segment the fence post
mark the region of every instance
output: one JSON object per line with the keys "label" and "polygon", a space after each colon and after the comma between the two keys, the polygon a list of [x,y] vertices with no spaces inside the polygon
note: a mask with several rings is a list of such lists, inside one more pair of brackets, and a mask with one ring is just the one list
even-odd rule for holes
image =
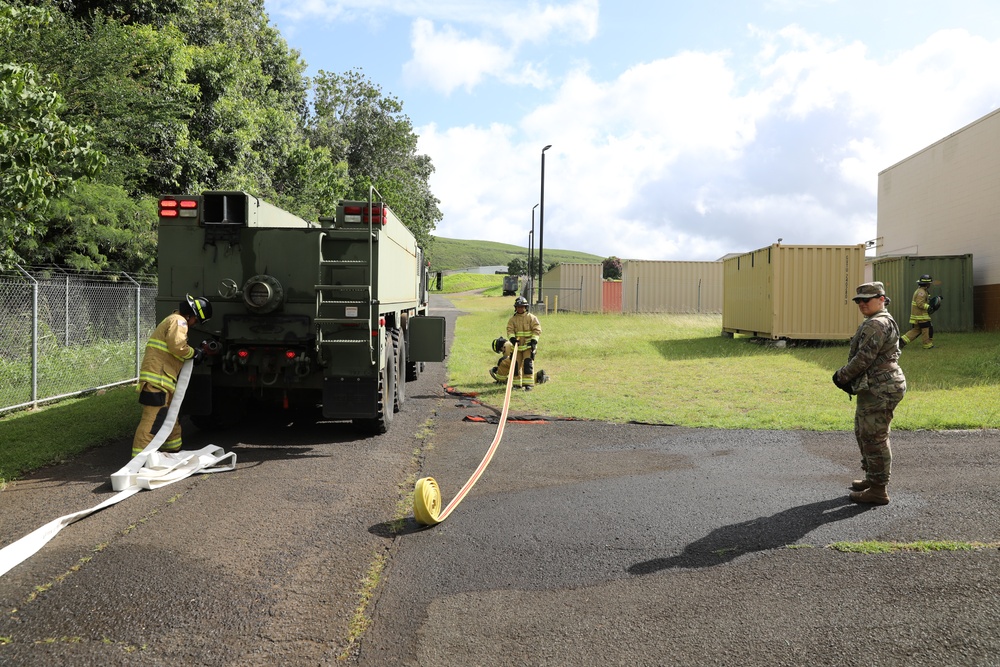
{"label": "fence post", "polygon": [[37,407],[38,395],[38,282],[22,267],[18,264],[15,264],[16,268],[28,278],[32,285],[32,320],[31,353],[31,401],[32,407]]}
{"label": "fence post", "polygon": [[65,324],[64,345],[69,348],[70,342],[70,317],[69,313],[70,305],[70,277],[67,273],[65,277],[64,306],[64,320]]}
{"label": "fence post", "polygon": [[141,334],[141,285],[128,274],[122,273],[135,287],[135,378],[138,379],[141,368],[141,343],[142,339]]}

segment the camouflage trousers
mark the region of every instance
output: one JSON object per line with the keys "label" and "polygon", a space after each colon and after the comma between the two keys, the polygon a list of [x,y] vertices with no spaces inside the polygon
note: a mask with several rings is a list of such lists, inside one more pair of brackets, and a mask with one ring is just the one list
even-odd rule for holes
{"label": "camouflage trousers", "polygon": [[888,483],[891,470],[890,424],[896,407],[903,398],[906,390],[906,383],[901,371],[897,371],[873,383],[872,388],[860,391],[857,395],[855,422],[855,433],[861,455],[861,465],[866,474],[866,479],[873,483],[883,485]]}

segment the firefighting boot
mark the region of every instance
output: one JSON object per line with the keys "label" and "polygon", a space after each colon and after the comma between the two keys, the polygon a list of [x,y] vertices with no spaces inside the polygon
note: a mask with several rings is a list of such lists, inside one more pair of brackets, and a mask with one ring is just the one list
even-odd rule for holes
{"label": "firefighting boot", "polygon": [[490,368],[489,373],[493,380],[497,383],[502,383],[501,378],[497,375],[498,367],[494,367]]}
{"label": "firefighting boot", "polygon": [[852,502],[885,505],[889,503],[890,499],[886,491],[886,486],[883,484],[876,484],[872,483],[866,490],[851,492],[849,497]]}
{"label": "firefighting boot", "polygon": [[906,335],[904,334],[899,337],[898,344],[899,349],[901,349],[905,347],[910,341]]}
{"label": "firefighting boot", "polygon": [[923,349],[931,349],[935,347],[932,340],[928,340],[928,342],[923,345]]}
{"label": "firefighting boot", "polygon": [[856,491],[863,491],[867,489],[871,486],[871,482],[866,479],[857,479],[852,481],[851,488]]}

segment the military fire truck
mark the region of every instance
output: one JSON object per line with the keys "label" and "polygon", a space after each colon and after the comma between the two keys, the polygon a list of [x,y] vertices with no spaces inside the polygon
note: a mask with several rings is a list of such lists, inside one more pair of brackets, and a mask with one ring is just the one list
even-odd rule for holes
{"label": "military fire truck", "polygon": [[181,410],[202,428],[230,425],[252,410],[312,410],[331,420],[351,420],[372,433],[385,433],[405,400],[405,382],[417,378],[424,363],[444,360],[444,319],[428,315],[427,265],[415,238],[373,188],[367,201],[340,201],[335,217],[309,222],[242,191],[212,191],[194,196],[167,195],[159,199],[157,322],[174,310],[186,295],[209,297],[213,313],[209,321],[192,327],[188,342],[209,352],[194,368]]}

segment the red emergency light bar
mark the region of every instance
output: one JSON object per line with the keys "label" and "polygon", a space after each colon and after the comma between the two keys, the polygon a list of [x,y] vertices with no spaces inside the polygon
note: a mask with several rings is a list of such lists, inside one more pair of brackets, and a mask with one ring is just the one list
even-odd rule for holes
{"label": "red emergency light bar", "polygon": [[[369,222],[368,213],[370,208],[366,206],[344,206],[345,222],[356,222],[365,223]],[[378,224],[386,225],[388,221],[385,214],[386,207],[380,205],[371,207],[372,221]]]}
{"label": "red emergency light bar", "polygon": [[197,200],[187,199],[161,199],[159,202],[159,217],[196,217],[198,204]]}

